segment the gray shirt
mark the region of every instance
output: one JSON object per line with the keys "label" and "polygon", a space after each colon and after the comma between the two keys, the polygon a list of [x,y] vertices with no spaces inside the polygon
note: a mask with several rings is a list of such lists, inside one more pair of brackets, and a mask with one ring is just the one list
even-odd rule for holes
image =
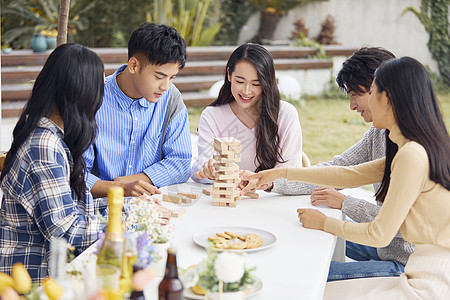
{"label": "gray shirt", "polygon": [[[372,126],[364,135],[360,141],[345,151],[340,155],[334,157],[332,161],[317,164],[316,166],[347,166],[356,165],[377,159],[385,156],[385,130],[381,130],[377,129]],[[360,223],[365,222],[371,222],[378,214],[382,203],[377,202],[377,206],[363,199],[346,196],[342,205],[342,211],[353,220]],[[378,256],[383,260],[394,260],[405,265],[410,255],[414,250],[414,246],[403,239],[399,231],[389,245],[381,248],[377,248]],[[279,179],[274,182],[272,192],[294,195],[302,195],[311,194],[314,189],[318,187],[310,184],[292,181],[288,181],[284,179]],[[375,191],[379,188],[380,184],[374,184]]]}

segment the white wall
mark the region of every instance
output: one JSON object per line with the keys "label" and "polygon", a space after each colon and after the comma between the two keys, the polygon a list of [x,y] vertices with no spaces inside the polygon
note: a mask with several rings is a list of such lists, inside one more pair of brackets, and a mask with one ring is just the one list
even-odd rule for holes
{"label": "white wall", "polygon": [[[309,30],[309,37],[316,37],[320,30],[321,24],[329,13],[335,20],[335,38],[340,45],[358,48],[362,46],[381,46],[391,51],[397,56],[412,56],[430,67],[433,71],[437,71],[437,65],[432,58],[427,46],[428,34],[416,16],[409,12],[401,16],[404,9],[410,5],[420,10],[420,0],[328,0],[330,1],[311,3],[292,10],[280,20],[275,33],[275,38],[281,40],[288,40],[294,28],[293,24],[297,18],[301,18]],[[239,43],[244,43],[256,34],[259,24],[259,12],[251,17],[240,34]]]}

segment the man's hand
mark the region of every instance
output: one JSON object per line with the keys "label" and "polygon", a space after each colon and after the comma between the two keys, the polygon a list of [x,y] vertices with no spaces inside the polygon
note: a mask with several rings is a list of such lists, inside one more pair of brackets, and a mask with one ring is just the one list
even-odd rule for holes
{"label": "man's hand", "polygon": [[140,173],[138,174],[118,177],[114,179],[114,182],[119,183],[124,189],[124,196],[140,196],[145,194],[150,195],[157,194],[161,194],[161,191],[156,187],[153,184],[149,177],[144,173]]}
{"label": "man's hand", "polygon": [[141,180],[137,180],[129,183],[127,183],[119,181],[113,181],[119,183],[124,189],[124,196],[126,197],[133,196],[135,197],[140,196],[145,194],[150,195],[157,194],[161,194],[161,191],[156,187],[146,182]]}
{"label": "man's hand", "polygon": [[274,168],[276,169],[271,169],[259,172],[255,174],[249,176],[245,175],[241,178],[241,182],[246,182],[245,186],[242,190],[242,194],[245,194],[246,192],[253,191],[257,189],[267,189],[273,187],[273,181],[279,178],[286,177],[287,169],[285,168]]}
{"label": "man's hand", "polygon": [[212,180],[216,179],[215,178],[215,176],[213,172],[215,171],[215,167],[214,166],[215,160],[211,159],[209,161],[205,162],[203,166],[199,171],[195,173],[195,176],[200,179],[204,179],[206,178]]}
{"label": "man's hand", "polygon": [[342,205],[344,200],[346,196],[334,189],[329,187],[322,187],[314,190],[311,194],[311,204],[315,206],[318,205],[325,205],[331,208],[340,209],[342,209]]}
{"label": "man's hand", "polygon": [[299,209],[297,210],[299,221],[302,223],[303,227],[313,229],[323,230],[324,228],[324,224],[327,217],[321,212],[315,209]]}

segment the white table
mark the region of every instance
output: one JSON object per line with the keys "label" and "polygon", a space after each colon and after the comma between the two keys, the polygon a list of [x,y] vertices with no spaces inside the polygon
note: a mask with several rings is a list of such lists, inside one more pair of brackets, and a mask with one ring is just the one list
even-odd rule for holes
{"label": "white table", "polygon": [[[299,222],[296,212],[297,208],[312,208],[309,196],[284,196],[274,193],[267,193],[260,190],[260,199],[254,199],[245,197],[238,201],[236,208],[212,206],[212,198],[203,194],[198,202],[187,208],[187,213],[178,219],[172,219],[175,226],[175,233],[172,243],[178,249],[177,254],[178,266],[185,267],[199,263],[206,255],[205,250],[194,243],[191,237],[194,233],[209,227],[224,226],[238,226],[258,228],[273,233],[277,238],[277,242],[273,247],[259,251],[250,253],[247,258],[248,266],[257,266],[256,275],[263,281],[263,289],[251,299],[322,299],[330,262],[335,248],[336,237],[325,232],[303,228]],[[162,192],[193,192],[200,193],[204,185],[190,182],[163,188]],[[342,218],[341,211],[319,206],[319,209],[327,215],[337,218]],[[156,288],[160,282],[156,279],[146,291],[150,299],[157,299]],[[169,209],[175,209],[179,205],[163,202]]]}

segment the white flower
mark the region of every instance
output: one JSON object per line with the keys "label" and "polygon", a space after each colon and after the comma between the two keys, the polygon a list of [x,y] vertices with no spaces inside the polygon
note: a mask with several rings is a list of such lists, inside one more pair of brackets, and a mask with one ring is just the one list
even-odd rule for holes
{"label": "white flower", "polygon": [[198,283],[199,279],[198,273],[197,272],[195,268],[190,267],[182,273],[181,279],[182,279],[184,287],[187,288],[194,286]]}
{"label": "white flower", "polygon": [[207,259],[206,258],[201,261],[201,262],[196,265],[196,269],[199,274],[206,273],[208,269],[207,263]]}
{"label": "white flower", "polygon": [[170,239],[174,228],[173,224],[162,225],[160,219],[160,213],[158,209],[158,205],[153,201],[151,197],[145,196],[138,197],[126,198],[126,203],[124,206],[126,213],[122,214],[122,219],[125,230],[129,232],[138,231],[146,231],[153,242],[165,242]]}
{"label": "white flower", "polygon": [[226,283],[235,282],[241,279],[245,271],[244,260],[242,256],[235,253],[228,252],[224,252],[219,254],[215,262],[214,267],[215,272],[218,279]]}

